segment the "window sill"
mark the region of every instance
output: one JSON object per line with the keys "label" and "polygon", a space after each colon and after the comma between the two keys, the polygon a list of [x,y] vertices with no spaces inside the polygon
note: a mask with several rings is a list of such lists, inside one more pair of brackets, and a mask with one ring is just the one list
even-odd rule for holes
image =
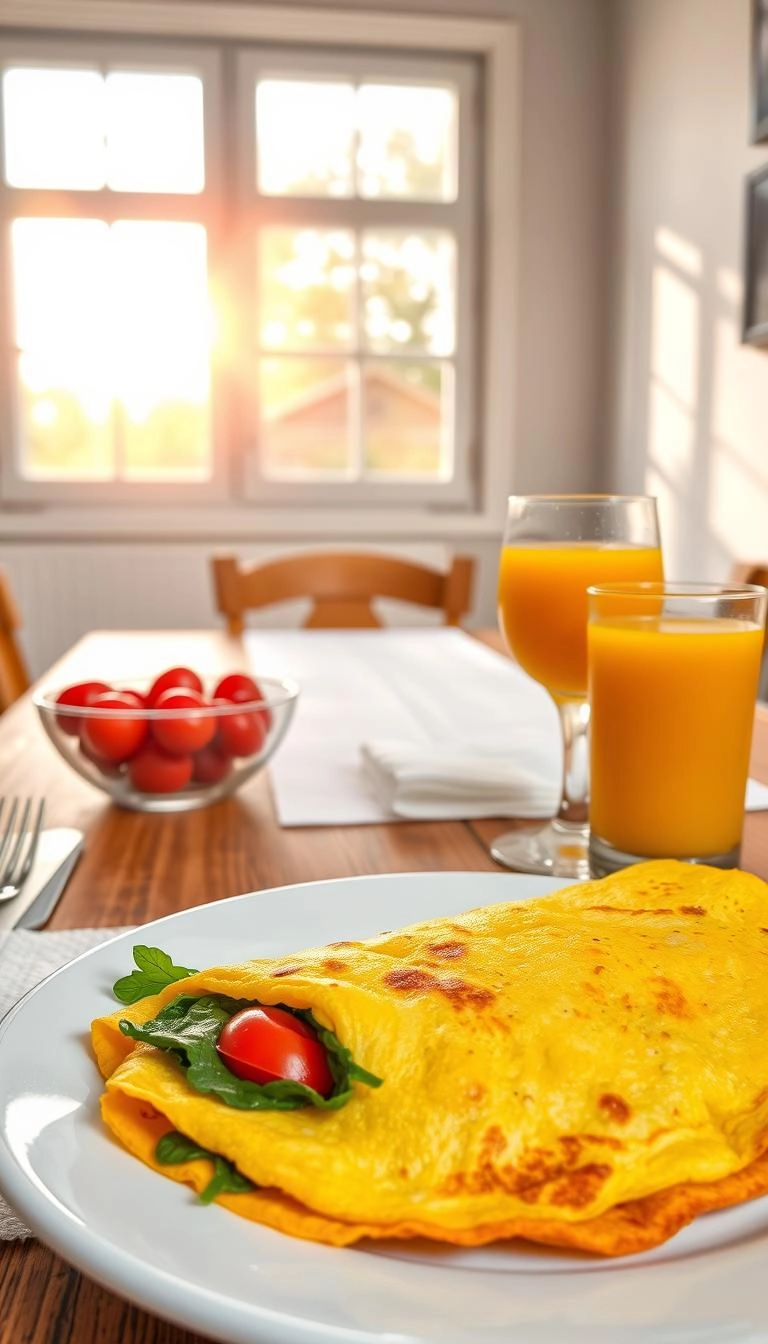
{"label": "window sill", "polygon": [[277,508],[266,509],[215,506],[180,509],[146,506],[142,509],[38,507],[0,508],[0,529],[5,543],[38,541],[169,540],[204,541],[226,539],[227,543],[298,538],[369,539],[379,537],[418,537],[422,539],[498,536],[503,524],[505,498],[500,499],[500,512],[410,509],[386,510]]}

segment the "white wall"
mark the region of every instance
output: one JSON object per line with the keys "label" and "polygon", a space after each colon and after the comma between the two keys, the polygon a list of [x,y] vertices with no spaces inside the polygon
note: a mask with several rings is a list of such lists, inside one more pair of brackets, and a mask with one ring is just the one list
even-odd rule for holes
{"label": "white wall", "polygon": [[768,418],[768,352],[741,344],[743,175],[768,161],[768,146],[749,145],[750,0],[617,0],[613,11],[614,141],[611,154],[616,232],[612,293],[611,440],[616,489],[648,490],[659,495],[667,571],[672,578],[726,579],[734,558],[763,559],[768,555],[768,460],[765,429]]}
{"label": "white wall", "polygon": [[[601,408],[607,226],[605,199],[607,0],[419,0],[421,12],[519,20],[522,27],[523,73],[523,131],[519,297],[520,327],[516,423],[509,426],[509,453],[513,463],[514,489],[521,491],[576,490],[603,487],[598,455]],[[94,626],[204,626],[213,620],[206,561],[211,550],[231,547],[251,555],[248,536],[209,537],[199,544],[164,542],[160,514],[157,540],[61,542],[46,535],[45,514],[29,512],[22,534],[9,535],[8,518],[0,508],[0,564],[6,565],[25,615],[26,645],[33,671],[37,675],[82,631]],[[479,535],[454,537],[448,525],[432,542],[476,554],[480,567],[474,624],[495,622],[495,581],[499,538]],[[336,1],[334,8],[382,9],[381,0]],[[388,0],[386,9],[413,12],[413,0]],[[399,546],[413,553],[414,546],[401,536]],[[344,540],[347,534],[337,529],[333,540]]]}

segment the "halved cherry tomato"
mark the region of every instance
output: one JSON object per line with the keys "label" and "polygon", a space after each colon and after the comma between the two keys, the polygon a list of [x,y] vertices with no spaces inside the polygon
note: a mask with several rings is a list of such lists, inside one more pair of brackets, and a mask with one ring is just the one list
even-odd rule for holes
{"label": "halved cherry tomato", "polygon": [[[64,689],[56,698],[56,703],[67,706],[84,707],[88,705],[95,696],[109,692],[111,688],[107,683],[93,680],[74,684]],[[81,720],[78,716],[66,714],[56,715],[56,722],[62,731],[72,736],[79,736]]]}
{"label": "halved cherry tomato", "polygon": [[154,707],[159,695],[169,689],[193,689],[199,693],[203,692],[203,684],[197,673],[188,667],[181,666],[168,669],[157,676],[151,685],[146,697],[147,707]]}
{"label": "halved cherry tomato", "polygon": [[[80,737],[89,752],[97,757],[101,756],[113,763],[120,763],[135,755],[148,733],[147,720],[139,716],[121,714],[113,716],[105,715],[84,718],[81,723]],[[138,709],[136,693],[111,691],[97,696],[90,702],[92,707],[103,710],[112,709],[121,711]]]}
{"label": "halved cherry tomato", "polygon": [[192,778],[197,782],[209,784],[217,783],[228,775],[232,769],[232,756],[222,748],[214,741],[193,754],[193,769]]}
{"label": "halved cherry tomato", "polygon": [[166,751],[172,754],[183,755],[197,751],[206,746],[212,739],[216,731],[218,722],[215,716],[195,713],[208,704],[200,692],[190,688],[186,690],[169,689],[161,692],[155,700],[152,707],[157,710],[191,710],[188,716],[151,720],[151,732],[157,743]]}
{"label": "halved cherry tomato", "polygon": [[170,755],[150,739],[128,763],[128,774],[131,782],[135,788],[148,793],[171,793],[183,789],[189,782],[192,776],[192,758],[188,755]]}
{"label": "halved cherry tomato", "polygon": [[255,1005],[234,1014],[221,1031],[216,1048],[227,1066],[238,1078],[262,1084],[281,1079],[304,1083],[324,1096],[329,1096],[334,1086],[325,1050],[310,1027],[300,1019],[283,1009]]}
{"label": "halved cherry tomato", "polygon": [[[263,692],[258,683],[246,673],[231,673],[222,678],[215,687],[213,698],[229,700],[235,703],[246,703],[264,699]],[[272,713],[267,707],[254,712],[264,719],[265,730],[270,728],[272,720]]]}

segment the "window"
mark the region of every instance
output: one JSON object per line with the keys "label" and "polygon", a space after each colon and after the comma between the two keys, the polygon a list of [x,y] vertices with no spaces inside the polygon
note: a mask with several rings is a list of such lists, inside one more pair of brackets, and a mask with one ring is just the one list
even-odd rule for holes
{"label": "window", "polygon": [[207,34],[202,42],[151,36],[11,35],[0,37],[0,244],[10,300],[2,306],[1,501],[60,505],[168,503],[251,507],[362,507],[477,510],[482,506],[481,431],[488,422],[489,374],[480,361],[491,303],[484,172],[488,162],[483,116],[487,67],[477,49],[413,47],[408,53],[353,39],[321,44],[322,24],[290,44]]}

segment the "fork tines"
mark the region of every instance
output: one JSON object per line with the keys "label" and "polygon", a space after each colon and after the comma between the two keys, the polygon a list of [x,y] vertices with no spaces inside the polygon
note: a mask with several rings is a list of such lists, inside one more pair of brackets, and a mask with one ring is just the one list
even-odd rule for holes
{"label": "fork tines", "polygon": [[21,887],[29,874],[34,860],[42,827],[45,807],[44,800],[22,799],[15,797],[0,799],[0,896],[10,894]]}

